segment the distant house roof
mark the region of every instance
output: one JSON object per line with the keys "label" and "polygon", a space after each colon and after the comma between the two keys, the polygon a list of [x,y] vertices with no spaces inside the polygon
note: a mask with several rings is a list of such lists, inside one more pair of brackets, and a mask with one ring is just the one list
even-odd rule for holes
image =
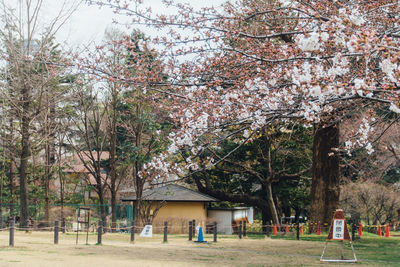
{"label": "distant house roof", "polygon": [[[192,190],[175,184],[169,184],[164,186],[143,192],[142,200],[162,201],[166,201],[195,202],[207,202],[220,201],[215,198]],[[136,201],[136,195],[127,197],[123,198],[122,197],[122,201]]]}
{"label": "distant house roof", "polygon": [[[65,159],[62,163],[64,168],[64,172],[69,173],[83,174],[87,175],[87,179],[89,184],[94,185],[98,184],[95,178],[85,166],[83,162],[88,163],[88,166],[91,166],[91,161],[92,157],[96,162],[100,157],[100,160],[105,160],[109,159],[109,151],[80,151],[82,152],[75,153],[71,156]],[[106,174],[104,170],[102,170],[101,174],[102,183],[109,179]]]}

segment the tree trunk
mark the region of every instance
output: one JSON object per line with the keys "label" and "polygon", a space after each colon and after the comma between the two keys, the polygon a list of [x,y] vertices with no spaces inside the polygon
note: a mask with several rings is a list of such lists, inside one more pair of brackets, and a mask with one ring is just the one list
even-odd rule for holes
{"label": "tree trunk", "polygon": [[48,143],[48,141],[46,141],[45,151],[46,157],[45,175],[44,179],[45,179],[44,183],[45,189],[45,195],[44,214],[44,221],[45,219],[44,225],[49,226],[49,222],[50,218],[49,213],[49,189],[50,171],[50,147]]}
{"label": "tree trunk", "polygon": [[116,142],[117,138],[117,125],[116,127],[117,121],[116,115],[117,109],[117,103],[116,94],[117,93],[113,92],[112,113],[111,125],[110,134],[110,166],[111,178],[110,176],[111,184],[110,190],[111,192],[111,197],[112,219],[112,226],[113,232],[115,232],[116,224],[116,203],[117,187],[116,182],[117,184],[116,161],[116,150],[117,146]]}
{"label": "tree trunk", "polygon": [[[261,209],[262,217],[262,230],[264,234],[266,234],[268,230],[267,229],[268,226],[266,225],[270,225],[272,217],[269,209],[264,207],[264,208]],[[270,230],[273,228],[269,227],[269,231]]]}
{"label": "tree trunk", "polygon": [[11,203],[10,208],[10,215],[14,213],[14,207],[15,203],[14,202],[15,198],[14,197],[15,193],[14,182],[14,173],[15,171],[14,158],[11,157],[10,159],[9,170],[9,181],[10,199]]}
{"label": "tree trunk", "polygon": [[111,190],[111,202],[112,218],[112,232],[116,232],[116,192],[113,190]]}
{"label": "tree trunk", "polygon": [[339,184],[340,180],[339,171],[339,154],[332,149],[339,147],[339,129],[338,125],[332,125],[324,128],[323,125],[316,125],[314,132],[313,155],[312,176],[311,201],[311,222],[331,223],[334,211],[338,206],[340,190]]}
{"label": "tree trunk", "polygon": [[107,219],[106,211],[105,206],[103,191],[101,183],[101,178],[100,178],[96,185],[97,186],[97,190],[96,190],[99,197],[100,207],[101,218],[105,226]]}
{"label": "tree trunk", "polygon": [[20,165],[19,169],[20,189],[20,227],[24,227],[27,226],[27,221],[29,216],[28,209],[28,202],[27,179],[27,173],[29,154],[29,134],[28,130],[29,124],[28,118],[23,114],[22,120],[21,143],[21,148]]}
{"label": "tree trunk", "polygon": [[55,102],[51,97],[49,100],[49,92],[47,95],[47,99],[49,107],[49,112],[46,116],[46,126],[45,124],[46,138],[45,153],[46,157],[45,176],[45,182],[44,180],[45,190],[45,206],[44,204],[45,212],[45,225],[49,226],[50,224],[50,181],[52,178],[52,168],[55,162],[55,141],[54,143],[55,135],[53,127],[55,123]]}
{"label": "tree trunk", "polygon": [[14,183],[14,176],[15,170],[14,157],[14,153],[11,151],[13,146],[13,142],[14,128],[13,119],[11,118],[10,117],[9,122],[10,130],[8,139],[9,145],[9,172],[9,180],[10,200],[11,203],[10,208],[10,215],[14,213],[14,196],[15,192]]}
{"label": "tree trunk", "polygon": [[280,223],[279,218],[276,207],[273,197],[272,186],[269,182],[265,187],[267,194],[267,199],[269,208],[273,223],[278,225],[279,227]]}

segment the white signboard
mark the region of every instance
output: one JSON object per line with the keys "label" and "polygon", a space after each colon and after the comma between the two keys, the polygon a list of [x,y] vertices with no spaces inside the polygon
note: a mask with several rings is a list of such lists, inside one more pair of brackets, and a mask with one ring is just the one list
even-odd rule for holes
{"label": "white signboard", "polygon": [[77,230],[81,231],[82,230],[81,223],[77,223],[75,221],[72,225],[73,231],[79,231]]}
{"label": "white signboard", "polygon": [[345,225],[344,219],[334,219],[333,228],[333,234],[332,239],[335,240],[344,240],[344,229]]}
{"label": "white signboard", "polygon": [[152,225],[145,225],[145,226],[140,235],[140,237],[152,237]]}

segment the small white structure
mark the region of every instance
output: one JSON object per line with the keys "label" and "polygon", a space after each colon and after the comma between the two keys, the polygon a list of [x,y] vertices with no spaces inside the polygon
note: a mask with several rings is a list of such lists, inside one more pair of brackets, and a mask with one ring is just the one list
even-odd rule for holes
{"label": "small white structure", "polygon": [[217,221],[217,232],[221,234],[233,234],[234,231],[233,226],[238,221],[244,220],[248,223],[253,223],[254,215],[254,211],[253,207],[236,207],[232,208],[209,208],[208,211],[208,217],[207,215],[209,221]]}

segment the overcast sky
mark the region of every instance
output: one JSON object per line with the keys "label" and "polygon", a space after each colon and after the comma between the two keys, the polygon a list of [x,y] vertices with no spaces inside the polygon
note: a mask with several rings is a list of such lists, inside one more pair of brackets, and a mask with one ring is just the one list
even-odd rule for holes
{"label": "overcast sky", "polygon": [[[100,43],[103,38],[106,28],[112,26],[113,18],[118,20],[120,22],[125,23],[129,21],[128,17],[115,14],[113,12],[110,8],[104,7],[100,8],[97,6],[89,6],[83,2],[68,22],[61,28],[57,35],[58,42],[64,43],[72,47],[86,45],[92,42]],[[155,13],[172,13],[175,11],[165,9],[160,0],[143,0],[144,4],[150,6]],[[45,6],[45,13],[50,16],[59,10],[63,1],[59,0],[45,0],[48,2]],[[220,6],[225,0],[197,0],[195,1],[189,1],[194,7],[199,8],[205,6]],[[157,34],[155,30],[154,30],[144,28],[140,29],[148,35],[152,35]],[[119,26],[122,30],[129,32],[125,27]]]}

